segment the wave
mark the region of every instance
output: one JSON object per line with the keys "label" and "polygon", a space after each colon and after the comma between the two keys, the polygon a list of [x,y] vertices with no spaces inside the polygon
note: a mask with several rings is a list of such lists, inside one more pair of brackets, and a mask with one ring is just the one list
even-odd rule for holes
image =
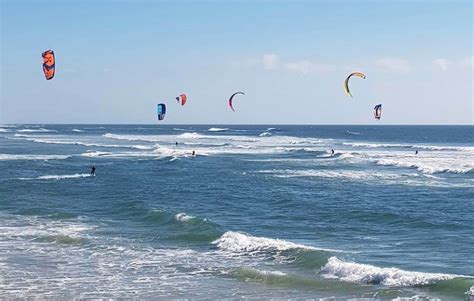
{"label": "wave", "polygon": [[439,162],[432,162],[432,165],[418,161],[414,162],[400,160],[388,159],[381,159],[374,162],[377,164],[385,166],[394,166],[408,168],[414,168],[419,171],[423,173],[429,174],[446,173],[463,174],[470,173],[474,171],[474,167],[465,165],[454,167],[448,167],[440,165]]}
{"label": "wave", "polygon": [[347,129],[346,133],[348,134],[355,135],[360,135],[360,133],[356,132],[348,131]]}
{"label": "wave", "polygon": [[172,129],[175,131],[189,131],[190,129],[175,128]]}
{"label": "wave", "polygon": [[470,152],[474,152],[474,147],[470,147],[452,146],[428,145],[422,145],[402,144],[378,143],[356,142],[344,142],[341,144],[348,146],[358,147],[371,148],[405,148],[417,150],[421,150],[444,151],[457,151]]}
{"label": "wave", "polygon": [[194,142],[185,142],[184,145],[195,146],[202,146],[219,147],[231,145],[228,143],[224,143],[226,142],[220,143],[212,143]]}
{"label": "wave", "polygon": [[81,156],[88,157],[95,157],[108,156],[113,154],[110,152],[94,151],[96,152],[90,152],[82,153]]}
{"label": "wave", "polygon": [[185,213],[177,213],[174,217],[175,220],[181,222],[187,222],[192,220],[196,218],[195,217],[190,215],[188,215]]}
{"label": "wave", "polygon": [[75,237],[67,235],[51,235],[47,236],[39,237],[33,240],[33,241],[44,242],[51,242],[62,245],[82,245],[86,243],[88,239],[81,237]]}
{"label": "wave", "polygon": [[278,147],[274,148],[277,150],[281,150],[292,153],[296,153],[309,154],[313,156],[314,157],[324,158],[331,157],[331,152],[327,150],[323,150],[306,147],[301,148],[295,147]]}
{"label": "wave", "polygon": [[10,132],[10,130],[2,128],[0,128],[0,132]]}
{"label": "wave", "polygon": [[230,129],[228,128],[217,128],[211,127],[213,128],[209,128],[208,131],[211,132],[218,132],[227,131]]}
{"label": "wave", "polygon": [[[235,270],[231,272],[231,276],[244,281],[248,282],[249,280],[253,281],[257,281],[266,283],[277,284],[288,284],[288,282],[297,282],[293,284],[298,284],[298,282],[304,282],[294,276],[292,277],[281,271],[273,270],[260,270],[255,268],[249,267],[243,267]],[[290,281],[295,280],[297,281]]]}
{"label": "wave", "polygon": [[78,132],[81,133],[85,131],[77,129],[73,129],[70,131],[74,132]]}
{"label": "wave", "polygon": [[294,243],[279,239],[275,239],[262,237],[258,237],[239,232],[227,231],[218,239],[212,242],[220,250],[233,253],[254,254],[264,252],[283,251],[299,249],[300,250],[312,250],[317,251],[338,252],[338,251],[329,249],[319,248]]}
{"label": "wave", "polygon": [[66,155],[33,155],[13,154],[0,154],[0,160],[62,160],[70,158],[72,156]]}
{"label": "wave", "polygon": [[58,132],[55,130],[51,130],[43,128],[38,128],[40,129],[25,129],[17,130],[17,132],[28,132],[26,133],[31,132]]}
{"label": "wave", "polygon": [[39,176],[35,178],[18,178],[18,180],[56,180],[73,179],[84,178],[93,177],[92,175],[88,174],[74,174],[70,175],[49,175]]}
{"label": "wave", "polygon": [[260,137],[272,136],[273,135],[269,132],[261,132],[263,133],[259,134],[259,138]]}
{"label": "wave", "polygon": [[326,265],[321,270],[322,275],[327,278],[333,278],[345,281],[369,284],[378,284],[388,286],[402,287],[405,286],[418,286],[431,284],[443,280],[447,280],[457,278],[462,276],[449,274],[429,273],[406,271],[396,268],[385,268],[377,267],[372,265],[343,261],[335,257],[331,257]]}
{"label": "wave", "polygon": [[120,140],[136,141],[140,141],[155,142],[159,140],[154,137],[155,136],[137,135],[122,135],[109,133],[105,133],[107,134],[102,135],[102,137]]}
{"label": "wave", "polygon": [[140,145],[124,145],[116,144],[112,145],[110,144],[92,143],[77,141],[68,141],[53,139],[42,139],[37,137],[20,134],[15,134],[13,139],[18,139],[30,141],[37,143],[51,144],[70,145],[78,145],[90,147],[94,147],[117,148],[128,148],[145,150],[150,149],[154,148],[150,146]]}
{"label": "wave", "polygon": [[[380,173],[375,173],[372,171],[364,171],[346,170],[342,171],[330,170],[313,170],[315,169],[307,170],[280,170],[274,169],[272,170],[260,170],[255,172],[259,173],[268,174],[272,174],[278,177],[282,178],[305,177],[335,178],[362,180],[398,179],[405,175],[400,174]],[[416,174],[413,175],[417,176]]]}
{"label": "wave", "polygon": [[318,170],[310,169],[306,170],[272,169],[270,170],[261,170],[255,171],[255,173],[268,174],[278,178],[317,178],[338,179],[352,181],[363,181],[367,182],[371,181],[376,184],[390,184],[412,186],[442,187],[457,188],[473,188],[473,183],[468,180],[455,182],[454,183],[440,177],[433,176],[429,174],[420,174],[415,172],[409,173],[393,173],[355,170]]}
{"label": "wave", "polygon": [[178,137],[184,139],[197,139],[204,138],[204,136],[199,134],[196,132],[193,132],[189,133],[184,133],[177,136]]}
{"label": "wave", "polygon": [[270,127],[271,128],[267,128],[266,131],[266,132],[270,132],[271,131],[276,130],[276,128]]}

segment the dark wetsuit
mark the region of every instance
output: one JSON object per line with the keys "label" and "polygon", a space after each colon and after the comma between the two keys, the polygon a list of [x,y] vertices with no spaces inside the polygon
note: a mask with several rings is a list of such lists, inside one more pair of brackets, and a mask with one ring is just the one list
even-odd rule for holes
{"label": "dark wetsuit", "polygon": [[95,170],[96,170],[95,166],[92,166],[91,173],[90,174],[91,176],[95,176]]}

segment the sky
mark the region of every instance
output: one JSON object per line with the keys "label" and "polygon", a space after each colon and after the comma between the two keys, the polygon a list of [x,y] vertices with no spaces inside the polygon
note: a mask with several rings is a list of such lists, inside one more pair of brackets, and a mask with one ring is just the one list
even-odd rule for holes
{"label": "sky", "polygon": [[[163,124],[474,124],[473,83],[473,2],[469,0],[437,1],[308,1],[243,1],[132,1],[78,0],[48,1],[0,0],[1,28],[0,123],[81,123],[148,124],[157,123],[156,104],[167,104],[167,115]],[[52,48],[56,55],[56,76],[48,82],[43,76],[41,53]],[[353,78],[350,83],[352,99],[344,93],[343,80],[353,71],[363,71],[367,79]],[[188,94],[188,103],[181,108],[173,99],[182,92]],[[228,106],[228,98],[235,91],[246,92],[234,99],[235,113]],[[383,104],[382,120],[373,119],[373,106]]]}

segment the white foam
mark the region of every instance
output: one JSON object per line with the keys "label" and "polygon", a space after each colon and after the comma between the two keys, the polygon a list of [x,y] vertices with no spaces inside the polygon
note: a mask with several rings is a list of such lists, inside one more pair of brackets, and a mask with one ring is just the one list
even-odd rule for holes
{"label": "white foam", "polygon": [[470,152],[474,152],[474,147],[466,146],[458,146],[436,145],[427,145],[407,144],[385,143],[379,143],[357,142],[344,142],[343,145],[356,147],[371,148],[400,148],[421,149],[435,151],[455,151]]}
{"label": "white foam", "polygon": [[[415,172],[409,173],[400,173],[378,172],[371,170],[322,170],[308,169],[304,170],[276,169],[269,170],[259,170],[255,173],[268,174],[280,178],[331,178],[342,179],[354,181],[373,181],[373,183],[383,183],[412,186],[446,187],[473,188],[474,182],[465,179],[461,179],[458,181],[453,183],[442,178],[426,174],[419,174]],[[272,161],[277,161],[277,159],[273,159]],[[289,161],[287,158],[283,161]]]}
{"label": "white foam", "polygon": [[188,215],[185,213],[177,213],[174,217],[175,220],[182,222],[186,222],[191,220],[195,218],[196,217]]}
{"label": "white foam", "polygon": [[336,250],[325,249],[289,242],[284,240],[261,237],[257,237],[247,234],[238,232],[228,231],[223,234],[220,238],[211,243],[215,244],[220,250],[235,253],[255,254],[256,253],[270,251],[282,251],[294,249],[315,250],[334,251]]}
{"label": "white foam", "polygon": [[361,134],[357,132],[347,131],[346,132],[346,133],[354,135],[359,135]]}
{"label": "white foam", "polygon": [[211,132],[220,132],[229,130],[229,128],[219,128],[211,127],[213,128],[209,128],[208,131]]}
{"label": "white foam", "polygon": [[474,286],[470,287],[469,291],[468,291],[465,293],[469,296],[474,296]]}
{"label": "white foam", "polygon": [[313,170],[315,169],[307,170],[288,170],[290,169],[282,170],[275,169],[271,170],[260,170],[256,173],[272,174],[278,177],[284,178],[303,177],[309,177],[332,178],[340,178],[347,179],[362,180],[399,179],[405,175],[390,173],[375,173],[370,170],[366,171],[348,170]]}
{"label": "white foam", "polygon": [[40,220],[35,217],[19,217],[21,220],[13,216],[1,214],[3,223],[0,227],[0,241],[4,238],[29,238],[32,236],[39,237],[44,236],[61,235],[75,237],[86,231],[93,229],[95,227],[90,225],[77,222],[78,221],[66,221]]}
{"label": "white foam", "polygon": [[322,275],[327,278],[334,278],[350,282],[373,284],[379,284],[389,286],[394,286],[398,287],[403,286],[408,286],[427,285],[442,280],[452,279],[460,276],[456,275],[432,273],[424,273],[420,272],[406,271],[396,268],[383,268],[370,265],[343,261],[335,257],[331,257],[326,265],[321,270]]}
{"label": "white foam", "polygon": [[204,136],[199,134],[195,132],[190,132],[192,133],[184,133],[177,136],[178,137],[184,139],[196,139],[203,138]]}
{"label": "white foam", "polygon": [[474,163],[471,163],[468,161],[459,160],[451,158],[427,158],[405,157],[400,157],[395,159],[382,159],[376,160],[376,164],[380,165],[389,166],[394,166],[408,168],[414,168],[423,173],[429,174],[442,173],[458,173],[456,174],[468,173],[474,170]]}
{"label": "white foam", "polygon": [[17,130],[17,132],[27,132],[25,133],[32,132],[58,132],[55,130],[51,130],[43,128],[38,128],[40,129],[25,129]]}
{"label": "white foam", "polygon": [[238,271],[242,271],[246,274],[254,275],[264,277],[282,277],[287,276],[287,274],[281,271],[275,270],[262,270],[254,268],[243,268]]}
{"label": "white foam", "polygon": [[74,174],[70,175],[47,175],[39,176],[35,178],[17,178],[20,180],[55,180],[72,179],[83,178],[92,177],[92,175],[88,174]]}
{"label": "white foam", "polygon": [[10,130],[2,128],[0,128],[0,132],[10,132]]}
{"label": "white foam", "polygon": [[64,155],[37,155],[17,154],[0,154],[0,160],[63,160],[71,157],[72,156]]}
{"label": "white foam", "polygon": [[259,134],[259,137],[262,137],[271,136],[272,134],[268,132],[261,132],[263,133]]}
{"label": "white foam", "polygon": [[72,129],[73,132],[80,132],[81,133],[85,131],[77,129],[76,129]]}
{"label": "white foam", "polygon": [[149,152],[115,152],[117,153],[112,152],[92,151],[94,152],[90,152],[82,153],[81,156],[86,157],[101,157],[120,158],[143,157],[156,157],[155,153]]}
{"label": "white foam", "polygon": [[175,131],[188,131],[189,129],[175,128],[172,129]]}
{"label": "white foam", "polygon": [[139,149],[144,150],[151,149],[154,147],[143,145],[124,145],[116,144],[110,145],[112,144],[93,143],[84,141],[72,140],[65,140],[59,137],[51,138],[45,137],[47,138],[40,137],[30,136],[22,134],[15,134],[13,139],[18,139],[30,141],[37,143],[51,144],[70,145],[79,145],[91,147],[119,148],[126,148]]}

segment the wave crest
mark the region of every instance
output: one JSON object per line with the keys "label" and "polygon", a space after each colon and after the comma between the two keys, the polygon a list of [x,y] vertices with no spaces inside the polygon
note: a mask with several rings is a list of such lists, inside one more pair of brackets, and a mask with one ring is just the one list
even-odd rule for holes
{"label": "wave crest", "polygon": [[247,234],[231,231],[227,231],[219,238],[211,243],[214,244],[221,250],[235,253],[244,253],[251,254],[263,252],[282,251],[298,249],[307,250],[329,251],[333,251],[335,250],[323,249],[294,243],[279,239],[275,239],[262,237],[257,237]]}
{"label": "wave crest", "polygon": [[398,287],[405,286],[412,286],[427,285],[442,280],[448,280],[461,276],[446,274],[406,271],[396,268],[383,268],[370,265],[343,261],[335,257],[331,257],[326,265],[320,270],[325,278],[336,278],[344,281],[371,284],[379,284],[387,286],[394,286]]}
{"label": "wave crest", "polygon": [[211,127],[213,128],[209,128],[208,131],[211,132],[218,132],[227,131],[230,129],[228,128],[223,128]]}

